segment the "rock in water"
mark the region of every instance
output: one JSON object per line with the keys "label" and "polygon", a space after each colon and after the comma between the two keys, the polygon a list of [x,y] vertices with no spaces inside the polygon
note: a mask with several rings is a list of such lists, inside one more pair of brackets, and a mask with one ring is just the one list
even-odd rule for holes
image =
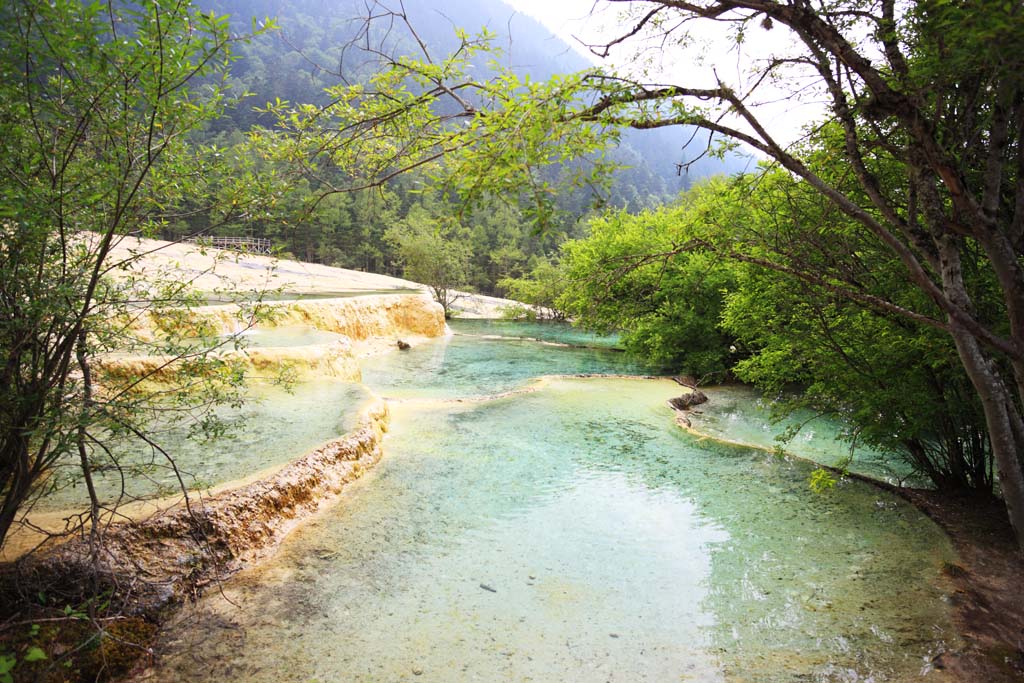
{"label": "rock in water", "polygon": [[398,340],[397,345],[400,350],[407,350],[411,348],[410,344],[402,340]]}
{"label": "rock in water", "polygon": [[708,401],[707,395],[695,388],[691,393],[681,395],[681,396],[669,399],[668,403],[673,409],[681,411],[689,410],[694,406],[702,404]]}

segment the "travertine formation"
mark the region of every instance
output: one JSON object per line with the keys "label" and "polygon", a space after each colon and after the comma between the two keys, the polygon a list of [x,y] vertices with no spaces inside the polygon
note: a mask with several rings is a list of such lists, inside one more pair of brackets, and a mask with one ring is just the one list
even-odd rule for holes
{"label": "travertine formation", "polygon": [[[356,429],[297,459],[260,480],[205,497],[192,493],[187,504],[179,503],[149,517],[110,525],[104,531],[103,555],[91,559],[89,538],[76,538],[34,555],[20,570],[43,573],[52,578],[97,571],[99,580],[116,584],[132,583],[123,609],[148,614],[201,590],[203,586],[270,551],[293,527],[334,500],[346,484],[358,478],[382,457],[381,440],[389,419],[386,403],[377,398],[363,411]],[[239,355],[256,371],[272,372],[286,364],[298,372],[349,380],[360,379],[358,358],[396,348],[396,339],[421,340],[446,334],[442,308],[426,296],[397,294],[307,301],[286,301],[267,304],[273,309],[270,321],[260,326],[306,326],[343,336],[331,343],[289,347],[263,347],[225,351],[225,355]],[[120,356],[101,359],[98,363],[107,377],[129,378],[151,375],[156,382],[169,358]],[[190,320],[229,333],[237,330],[237,316],[230,306],[206,306],[188,313]],[[139,334],[152,332],[145,324],[139,324]]]}
{"label": "travertine formation", "polygon": [[[258,326],[265,328],[302,326],[342,335],[347,338],[335,343],[305,346],[229,349],[221,352],[225,357],[240,358],[257,370],[266,371],[285,364],[299,373],[357,381],[360,377],[358,358],[395,348],[397,340],[414,341],[443,336],[446,332],[442,307],[427,296],[394,294],[330,299],[271,302],[265,304],[267,319]],[[183,336],[189,336],[189,330],[203,329],[225,335],[237,332],[240,324],[238,307],[234,305],[198,307],[175,318],[174,322]],[[149,376],[158,381],[162,372],[173,370],[170,358],[157,356],[119,356],[100,359],[101,368],[109,375],[118,378]],[[142,338],[151,340],[164,322],[142,315],[134,326],[134,332]]]}
{"label": "travertine formation", "polygon": [[441,305],[424,296],[398,295],[372,295],[341,299],[271,303],[274,313],[274,326],[309,325],[319,329],[344,335],[351,339],[358,353],[375,352],[393,348],[398,338],[406,340],[439,337],[445,335],[445,322]]}
{"label": "travertine formation", "polygon": [[126,612],[154,615],[166,605],[188,599],[207,585],[268,553],[299,523],[334,501],[347,484],[359,478],[382,457],[381,441],[389,420],[386,403],[377,399],[364,412],[355,430],[293,461],[265,479],[207,498],[191,497],[188,507],[182,504],[146,519],[115,524],[104,531],[103,553],[95,564],[90,558],[88,538],[76,538],[45,552],[34,555],[20,570],[29,574],[40,572],[52,577],[86,575],[95,571],[101,584],[132,584],[130,591],[121,591]]}

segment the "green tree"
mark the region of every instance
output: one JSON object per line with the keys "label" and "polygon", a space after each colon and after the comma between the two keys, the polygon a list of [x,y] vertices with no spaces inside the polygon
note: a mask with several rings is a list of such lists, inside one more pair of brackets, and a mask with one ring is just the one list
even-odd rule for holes
{"label": "green tree", "polygon": [[[910,310],[938,313],[932,304],[918,289],[906,287],[903,270],[882,247],[862,233],[858,226],[808,186],[777,170],[755,178],[737,178],[720,189],[721,210],[706,212],[700,221],[718,250],[734,249],[734,257],[748,263],[727,299],[722,318],[724,328],[735,336],[744,356],[734,369],[739,378],[756,384],[772,395],[785,397],[785,408],[804,407],[839,416],[850,428],[851,442],[870,444],[906,461],[942,491],[992,495],[992,457],[981,406],[957,357],[954,344],[942,330],[871,307],[871,300],[886,301]],[[968,279],[981,316],[999,296],[994,283],[976,274]],[[860,282],[859,302],[834,287],[843,280]],[[817,281],[779,271],[779,267],[803,274],[816,273]],[[814,163],[820,173],[828,172],[821,158],[835,159],[825,154]]]}
{"label": "green tree", "polygon": [[165,372],[168,385],[153,394],[138,379],[104,385],[96,357],[121,346],[138,351],[141,341],[131,334],[136,321],[148,311],[155,317],[198,302],[179,272],[146,280],[136,271],[138,256],[111,257],[112,251],[125,234],[151,234],[178,215],[184,205],[207,198],[211,213],[221,222],[258,209],[250,194],[252,178],[240,174],[222,183],[217,150],[193,145],[188,137],[220,113],[228,100],[222,84],[232,55],[226,18],[195,11],[188,3],[111,6],[72,0],[16,0],[0,10],[0,232],[0,544],[32,500],[58,481],[52,475],[58,466],[77,461],[92,505],[73,527],[89,526],[95,535],[107,504],[99,499],[91,479],[95,467],[119,466],[106,441],[117,433],[158,448],[145,432],[147,409],[164,393],[186,411],[238,397],[239,377],[236,366],[205,353],[215,343],[209,335],[200,346],[188,346],[175,334],[156,340],[157,348],[179,372]]}
{"label": "green tree", "polygon": [[498,286],[504,290],[507,297],[526,304],[530,307],[527,311],[517,312],[548,320],[562,321],[566,320],[566,314],[561,308],[560,300],[565,293],[568,283],[568,278],[565,268],[558,262],[553,262],[546,257],[534,258],[530,271],[521,278],[504,278],[498,282]]}
{"label": "green tree", "polygon": [[415,215],[423,211],[411,213],[406,222],[388,231],[385,238],[393,244],[403,268],[404,277],[427,286],[431,291],[435,300],[442,305],[446,319],[451,317],[451,306],[464,294],[458,289],[466,285],[468,278],[470,251],[465,244],[443,231],[432,218],[422,215]]}
{"label": "green tree", "polygon": [[712,182],[689,191],[678,205],[632,215],[622,210],[591,222],[591,235],[585,239],[567,243],[563,251],[570,281],[558,304],[584,326],[606,332],[621,331],[624,344],[631,351],[681,372],[699,377],[712,376],[721,379],[730,367],[733,337],[718,328],[725,296],[735,286],[736,266],[727,262],[711,249],[695,247],[705,211],[716,210],[719,182]]}

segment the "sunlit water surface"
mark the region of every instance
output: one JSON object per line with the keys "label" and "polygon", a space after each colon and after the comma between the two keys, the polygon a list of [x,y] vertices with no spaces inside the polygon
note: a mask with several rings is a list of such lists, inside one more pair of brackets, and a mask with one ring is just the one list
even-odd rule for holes
{"label": "sunlit water surface", "polygon": [[341,503],[293,535],[271,562],[240,575],[187,612],[169,632],[157,680],[260,681],[535,681],[539,682],[674,681],[943,681],[927,664],[939,650],[956,644],[939,577],[942,562],[953,558],[947,539],[930,521],[902,501],[860,482],[844,482],[824,496],[808,489],[809,464],[779,459],[763,451],[698,439],[675,427],[665,399],[680,392],[669,380],[560,379],[542,383],[538,390],[480,403],[435,400],[522,386],[531,374],[580,368],[624,372],[623,355],[579,356],[576,349],[455,339],[374,360],[364,374],[384,394],[424,400],[395,402],[385,460],[345,493]]}

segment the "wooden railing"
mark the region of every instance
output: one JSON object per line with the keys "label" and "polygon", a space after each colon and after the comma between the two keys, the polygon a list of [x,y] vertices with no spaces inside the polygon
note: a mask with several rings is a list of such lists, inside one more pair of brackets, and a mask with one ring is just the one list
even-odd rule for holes
{"label": "wooden railing", "polygon": [[255,254],[271,254],[272,246],[271,240],[267,238],[220,236],[203,236],[188,239],[187,241],[201,245],[221,249],[226,249]]}

